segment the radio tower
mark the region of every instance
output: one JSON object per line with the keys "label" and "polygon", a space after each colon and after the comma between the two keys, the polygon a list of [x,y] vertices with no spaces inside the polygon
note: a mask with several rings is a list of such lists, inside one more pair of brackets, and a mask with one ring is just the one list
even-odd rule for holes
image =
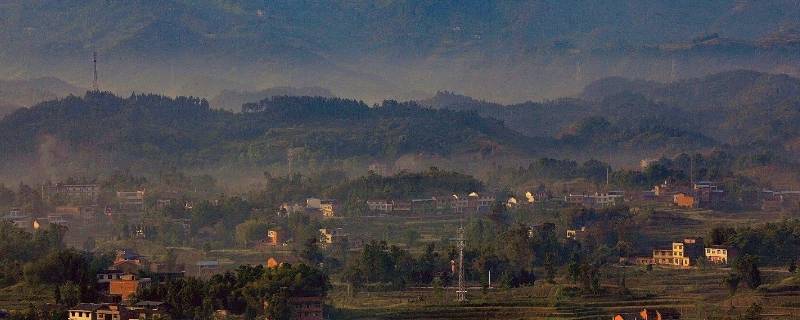
{"label": "radio tower", "polygon": [[459,262],[458,279],[457,300],[459,302],[466,302],[466,290],[464,282],[464,270],[463,266],[465,243],[464,232],[463,225],[459,227],[456,240],[459,251]]}
{"label": "radio tower", "polygon": [[93,68],[94,66],[93,75],[93,91],[98,92],[99,90],[98,76],[97,65],[97,52],[93,50]]}

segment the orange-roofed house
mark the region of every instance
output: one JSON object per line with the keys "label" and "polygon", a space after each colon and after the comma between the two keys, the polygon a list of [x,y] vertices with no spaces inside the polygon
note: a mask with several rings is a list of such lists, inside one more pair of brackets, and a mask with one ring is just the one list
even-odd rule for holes
{"label": "orange-roofed house", "polygon": [[695,197],[691,195],[684,193],[678,193],[673,196],[673,201],[676,206],[683,208],[695,208],[697,205]]}

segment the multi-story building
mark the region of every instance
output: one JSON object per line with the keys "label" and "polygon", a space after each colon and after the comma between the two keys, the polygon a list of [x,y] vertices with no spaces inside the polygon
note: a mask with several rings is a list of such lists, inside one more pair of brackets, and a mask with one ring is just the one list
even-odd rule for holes
{"label": "multi-story building", "polygon": [[267,244],[275,246],[279,245],[281,241],[280,234],[278,230],[268,230],[267,233]]}
{"label": "multi-story building", "polygon": [[727,246],[714,245],[709,247],[705,248],[705,256],[708,261],[715,264],[728,264],[736,258],[737,252],[736,248]]}
{"label": "multi-story building", "polygon": [[129,301],[130,299],[141,287],[149,285],[151,282],[151,278],[139,278],[135,275],[131,274],[124,274],[118,279],[114,279],[109,282],[109,295],[119,297],[121,301]]}
{"label": "multi-story building", "polygon": [[368,210],[376,212],[391,213],[393,208],[393,201],[385,200],[367,200],[366,202],[368,209]]}
{"label": "multi-story building", "polygon": [[49,184],[42,185],[41,190],[42,197],[44,202],[58,201],[62,201],[70,203],[93,204],[96,204],[100,193],[100,188],[95,184],[62,184],[60,183],[55,185]]}
{"label": "multi-story building", "polygon": [[289,304],[291,307],[291,319],[298,320],[320,320],[324,319],[323,314],[323,306],[322,297],[318,296],[308,296],[304,297],[289,297]]}
{"label": "multi-story building", "polygon": [[641,263],[680,267],[688,267],[694,265],[697,261],[699,259],[703,257],[703,243],[702,238],[686,238],[681,242],[673,242],[670,249],[652,249],[652,258],[648,259],[636,259],[636,263]]}
{"label": "multi-story building", "polygon": [[336,215],[337,210],[338,206],[336,200],[322,200],[320,203],[320,212],[321,210],[323,216],[326,217],[332,217]]}
{"label": "multi-story building", "polygon": [[98,320],[96,313],[97,309],[104,305],[101,304],[89,303],[82,303],[68,309],[68,320]]}
{"label": "multi-story building", "polygon": [[345,234],[341,228],[334,228],[336,229],[328,228],[323,228],[319,230],[320,237],[318,242],[323,246],[332,245],[330,244],[340,243],[347,238],[347,234]]}
{"label": "multi-story building", "polygon": [[120,191],[116,192],[117,201],[120,210],[124,210],[143,211],[144,207],[145,191]]}

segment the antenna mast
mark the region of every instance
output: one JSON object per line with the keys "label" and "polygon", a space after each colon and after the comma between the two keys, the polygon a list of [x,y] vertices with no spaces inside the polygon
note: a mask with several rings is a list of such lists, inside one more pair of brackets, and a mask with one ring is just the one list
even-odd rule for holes
{"label": "antenna mast", "polygon": [[97,67],[97,52],[93,50],[93,68],[94,66],[93,75],[93,91],[98,92],[99,90],[98,74]]}

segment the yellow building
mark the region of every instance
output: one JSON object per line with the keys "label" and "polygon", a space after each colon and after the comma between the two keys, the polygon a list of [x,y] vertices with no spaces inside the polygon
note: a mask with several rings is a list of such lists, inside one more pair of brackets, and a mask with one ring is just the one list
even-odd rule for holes
{"label": "yellow building", "polygon": [[331,217],[335,216],[336,212],[336,202],[333,200],[325,200],[320,202],[320,209],[324,217]]}
{"label": "yellow building", "polygon": [[731,260],[735,259],[736,252],[735,248],[724,246],[712,246],[705,249],[705,255],[707,260],[712,263],[719,264],[728,264]]}

